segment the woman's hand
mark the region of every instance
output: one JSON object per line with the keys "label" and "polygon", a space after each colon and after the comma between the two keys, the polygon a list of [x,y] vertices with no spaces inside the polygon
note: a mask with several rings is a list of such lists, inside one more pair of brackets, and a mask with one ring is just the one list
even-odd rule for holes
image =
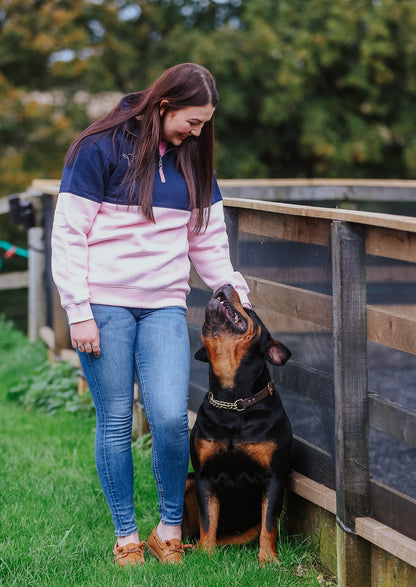
{"label": "woman's hand", "polygon": [[72,347],[79,350],[81,352],[93,353],[95,357],[99,357],[100,353],[99,338],[99,331],[94,319],[90,319],[85,321],[74,323],[70,325],[70,332]]}

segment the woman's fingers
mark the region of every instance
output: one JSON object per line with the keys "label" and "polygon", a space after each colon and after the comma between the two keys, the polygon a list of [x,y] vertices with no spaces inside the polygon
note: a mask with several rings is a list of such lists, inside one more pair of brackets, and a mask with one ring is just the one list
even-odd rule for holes
{"label": "woman's fingers", "polygon": [[73,348],[77,348],[79,352],[93,353],[96,358],[100,355],[99,336],[99,332],[94,320],[88,320],[83,322],[71,324],[70,328],[71,334],[71,340]]}

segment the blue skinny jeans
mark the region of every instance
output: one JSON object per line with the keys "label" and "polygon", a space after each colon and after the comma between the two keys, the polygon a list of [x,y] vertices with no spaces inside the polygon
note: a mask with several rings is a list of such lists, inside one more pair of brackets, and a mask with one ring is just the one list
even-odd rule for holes
{"label": "blue skinny jeans", "polygon": [[160,519],[166,525],[180,525],[182,521],[184,494],[189,462],[189,444],[187,411],[190,370],[190,352],[185,310],[180,307],[168,307],[157,309],[140,309],[94,304],[92,309],[100,334],[101,355],[97,358],[91,353],[79,353],[81,364],[95,404],[97,422],[95,444],[95,454],[98,476],[113,518],[116,536],[126,536],[137,532],[133,495],[133,467],[131,443],[134,372],[136,370],[145,410],[152,436],[152,469],[158,491]]}

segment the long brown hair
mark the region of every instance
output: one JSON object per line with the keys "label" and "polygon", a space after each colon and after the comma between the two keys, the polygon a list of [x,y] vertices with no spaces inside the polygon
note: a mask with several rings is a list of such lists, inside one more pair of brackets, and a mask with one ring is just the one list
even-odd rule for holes
{"label": "long brown hair", "polygon": [[[138,136],[134,160],[135,164],[130,166],[124,181],[128,185],[130,201],[137,203],[148,220],[154,222],[152,203],[152,194],[155,165],[157,159],[162,127],[160,108],[162,100],[166,100],[164,115],[169,111],[175,111],[190,106],[202,106],[209,104],[215,107],[218,102],[218,95],[213,77],[207,69],[194,63],[184,63],[169,68],[146,90],[127,95],[106,115],[92,124],[80,134],[71,147],[68,153],[66,164],[71,165],[81,142],[86,136],[112,134],[113,138],[120,129],[125,130],[129,124],[134,127]],[[190,209],[198,208],[195,231],[199,232],[208,221],[212,194],[213,176],[214,123],[212,118],[203,127],[199,137],[188,137],[177,149],[176,164],[184,176],[190,197]],[[134,193],[139,180],[139,194]]]}

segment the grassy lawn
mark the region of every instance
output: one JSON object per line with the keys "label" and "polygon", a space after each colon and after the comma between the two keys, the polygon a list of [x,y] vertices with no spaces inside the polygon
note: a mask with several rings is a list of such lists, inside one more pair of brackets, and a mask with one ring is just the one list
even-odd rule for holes
{"label": "grassy lawn", "polygon": [[[145,566],[137,568],[118,568],[113,564],[112,551],[115,541],[111,518],[96,475],[93,452],[95,420],[91,409],[70,412],[60,407],[52,414],[22,406],[10,398],[10,390],[47,359],[43,344],[30,345],[24,335],[0,318],[0,586],[89,586],[93,587],[122,586],[216,587],[221,586],[298,586],[335,585],[325,576],[310,545],[298,538],[283,535],[279,544],[281,564],[260,568],[257,561],[257,545],[223,548],[210,557],[198,551],[188,553],[181,567],[162,566],[148,554]],[[141,538],[146,538],[158,520],[156,491],[151,473],[150,453],[147,445],[139,440],[134,444],[136,510]]]}

